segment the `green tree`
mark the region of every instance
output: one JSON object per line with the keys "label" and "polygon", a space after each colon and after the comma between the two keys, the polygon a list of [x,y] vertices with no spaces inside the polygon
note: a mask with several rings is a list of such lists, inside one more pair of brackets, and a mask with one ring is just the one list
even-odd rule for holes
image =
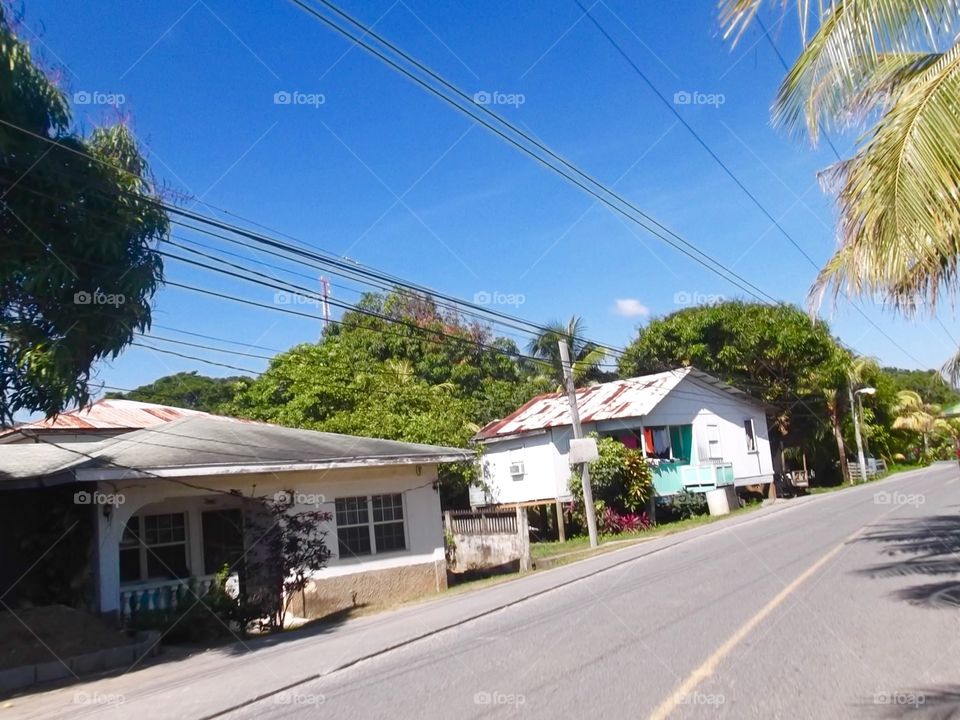
{"label": "green tree", "polygon": [[[833,128],[846,129],[872,123],[854,155],[826,171],[827,179],[836,190],[839,209],[840,248],[821,271],[813,290],[818,296],[825,292],[884,293],[898,308],[911,312],[922,298],[934,309],[940,292],[958,288],[957,258],[960,235],[960,113],[956,112],[960,93],[960,7],[954,0],[836,0],[821,3],[797,2],[806,46],[781,85],[773,110],[774,122],[792,131],[806,130],[814,144],[822,131]],[[739,36],[750,24],[765,0],[723,0],[721,16],[728,35]],[[786,1],[772,3],[786,7]]]}
{"label": "green tree", "polygon": [[[464,447],[483,424],[503,416],[548,387],[519,356],[516,346],[507,339],[494,337],[488,328],[466,322],[458,313],[442,308],[430,297],[398,291],[383,295],[368,295],[335,326],[330,327],[318,344],[302,344],[274,358],[265,374],[241,389],[229,409],[231,413],[290,426],[415,442]],[[472,467],[445,468],[441,480],[444,501],[449,504],[466,502],[466,488],[475,475]]]}
{"label": "green tree", "polygon": [[587,329],[582,318],[578,316],[572,316],[566,324],[556,321],[549,323],[543,332],[530,342],[528,349],[531,354],[546,361],[553,370],[547,376],[558,386],[563,386],[563,373],[558,342],[566,342],[570,348],[572,369],[575,382],[578,386],[593,381],[601,381],[614,378],[613,374],[603,372],[601,366],[607,355],[606,351],[595,344],[584,339]]}
{"label": "green tree", "polygon": [[[787,305],[771,306],[762,304],[732,301],[713,305],[687,308],[661,318],[652,319],[626,349],[620,361],[620,374],[625,377],[664,371],[683,366],[693,366],[753,395],[767,405],[771,426],[783,445],[799,444],[808,447],[819,460],[819,472],[831,472],[837,459],[846,457],[841,423],[846,410],[846,384],[851,355],[837,344],[825,323],[811,320],[801,309]],[[830,454],[829,443],[836,443],[837,449]]]}
{"label": "green tree", "polygon": [[168,232],[167,216],[148,198],[153,192],[144,160],[130,131],[123,125],[100,127],[86,139],[71,130],[71,112],[64,94],[32,58],[28,46],[17,38],[7,9],[0,4],[0,237],[0,416],[0,422],[9,422],[17,411],[39,411],[51,416],[72,404],[84,404],[89,398],[88,381],[95,362],[117,356],[139,332],[149,327],[151,316],[149,302],[162,279],[162,263],[153,245]]}
{"label": "green tree", "polygon": [[217,414],[224,414],[238,391],[244,388],[252,381],[248,378],[239,376],[218,378],[200,375],[195,371],[178,373],[160,378],[151,383],[140,386],[127,393],[108,393],[106,397],[153,403],[197,410]]}
{"label": "green tree", "polygon": [[929,402],[941,405],[949,405],[960,401],[960,393],[945,382],[942,375],[935,370],[914,370],[895,368],[883,368],[883,372],[895,383],[897,389],[912,390],[918,393]]}
{"label": "green tree", "polygon": [[897,393],[897,404],[895,408],[897,416],[893,423],[893,428],[909,431],[920,435],[922,439],[924,452],[929,451],[929,442],[931,434],[945,430],[948,426],[939,417],[941,409],[938,405],[926,403],[919,393],[909,390],[902,390]]}

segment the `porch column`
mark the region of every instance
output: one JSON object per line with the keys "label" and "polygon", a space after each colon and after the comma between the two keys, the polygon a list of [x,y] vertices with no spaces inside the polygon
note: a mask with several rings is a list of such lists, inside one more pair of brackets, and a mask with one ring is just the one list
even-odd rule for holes
{"label": "porch column", "polygon": [[[97,580],[98,606],[101,613],[119,613],[120,589],[119,547],[123,531],[127,521],[137,509],[130,504],[125,503],[111,507],[110,512],[104,512],[105,506],[95,506],[96,522],[97,557],[94,561]],[[100,489],[105,492],[115,492],[113,489]]]}

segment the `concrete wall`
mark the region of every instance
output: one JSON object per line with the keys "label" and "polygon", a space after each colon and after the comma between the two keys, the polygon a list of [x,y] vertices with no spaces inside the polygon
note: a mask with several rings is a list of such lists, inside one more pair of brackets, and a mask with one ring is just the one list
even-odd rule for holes
{"label": "concrete wall", "polygon": [[516,522],[510,524],[515,531],[467,531],[458,528],[458,523],[452,518],[450,513],[446,513],[446,524],[452,547],[452,559],[449,564],[450,572],[461,573],[487,569],[491,570],[513,565],[522,570],[530,570],[530,553],[529,528],[525,508],[516,508]]}
{"label": "concrete wall", "polygon": [[[126,520],[140,512],[187,512],[188,556],[192,575],[203,575],[200,513],[205,510],[235,505],[236,499],[224,494],[233,491],[248,497],[271,497],[277,492],[293,490],[299,509],[329,511],[332,517],[323,527],[327,532],[327,545],[333,553],[327,567],[317,572],[314,579],[322,581],[370,572],[394,571],[394,575],[404,578],[399,586],[383,579],[391,574],[386,572],[373,584],[381,587],[401,589],[414,586],[433,592],[445,585],[445,573],[435,569],[445,564],[442,517],[438,492],[432,488],[437,478],[436,465],[260,474],[242,474],[171,479],[149,478],[99,484],[99,492],[123,495],[123,502],[108,512],[102,507],[97,514],[99,608],[104,612],[113,612],[119,608],[119,543]],[[340,558],[338,552],[334,502],[337,497],[375,495],[403,492],[406,550],[354,558]],[[413,566],[427,566],[431,570],[420,569],[416,574],[433,578],[428,582],[408,582],[409,573],[401,570]],[[328,586],[346,588],[351,581],[343,581]],[[387,590],[381,589],[375,595],[384,596]]]}

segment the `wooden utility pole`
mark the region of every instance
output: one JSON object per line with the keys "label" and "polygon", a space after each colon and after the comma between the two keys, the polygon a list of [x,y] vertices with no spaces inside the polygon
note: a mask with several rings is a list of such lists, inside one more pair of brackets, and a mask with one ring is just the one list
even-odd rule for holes
{"label": "wooden utility pole", "polygon": [[[560,340],[558,344],[561,358],[564,381],[568,396],[574,438],[579,439],[583,437],[577,404],[575,384],[570,361],[570,351],[566,340]],[[596,517],[588,464],[584,462],[581,466],[582,488],[590,543],[590,547],[597,547],[598,543]]]}

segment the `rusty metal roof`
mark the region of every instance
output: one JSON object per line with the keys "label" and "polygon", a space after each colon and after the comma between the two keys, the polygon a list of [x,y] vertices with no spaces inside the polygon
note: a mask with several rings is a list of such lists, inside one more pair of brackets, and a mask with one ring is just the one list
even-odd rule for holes
{"label": "rusty metal roof", "polygon": [[92,431],[114,429],[129,430],[149,428],[189,417],[208,414],[201,411],[122,399],[101,399],[85,407],[62,413],[56,417],[17,425],[0,433],[0,437],[21,431]]}
{"label": "rusty metal roof", "polygon": [[[685,367],[664,372],[584,387],[577,390],[577,404],[582,424],[606,420],[643,417],[648,414],[689,375],[745,402],[757,402],[744,393],[695,368]],[[553,393],[536,397],[503,419],[494,421],[485,426],[473,439],[481,442],[497,438],[533,432],[550,428],[571,425],[568,399],[565,393]]]}

